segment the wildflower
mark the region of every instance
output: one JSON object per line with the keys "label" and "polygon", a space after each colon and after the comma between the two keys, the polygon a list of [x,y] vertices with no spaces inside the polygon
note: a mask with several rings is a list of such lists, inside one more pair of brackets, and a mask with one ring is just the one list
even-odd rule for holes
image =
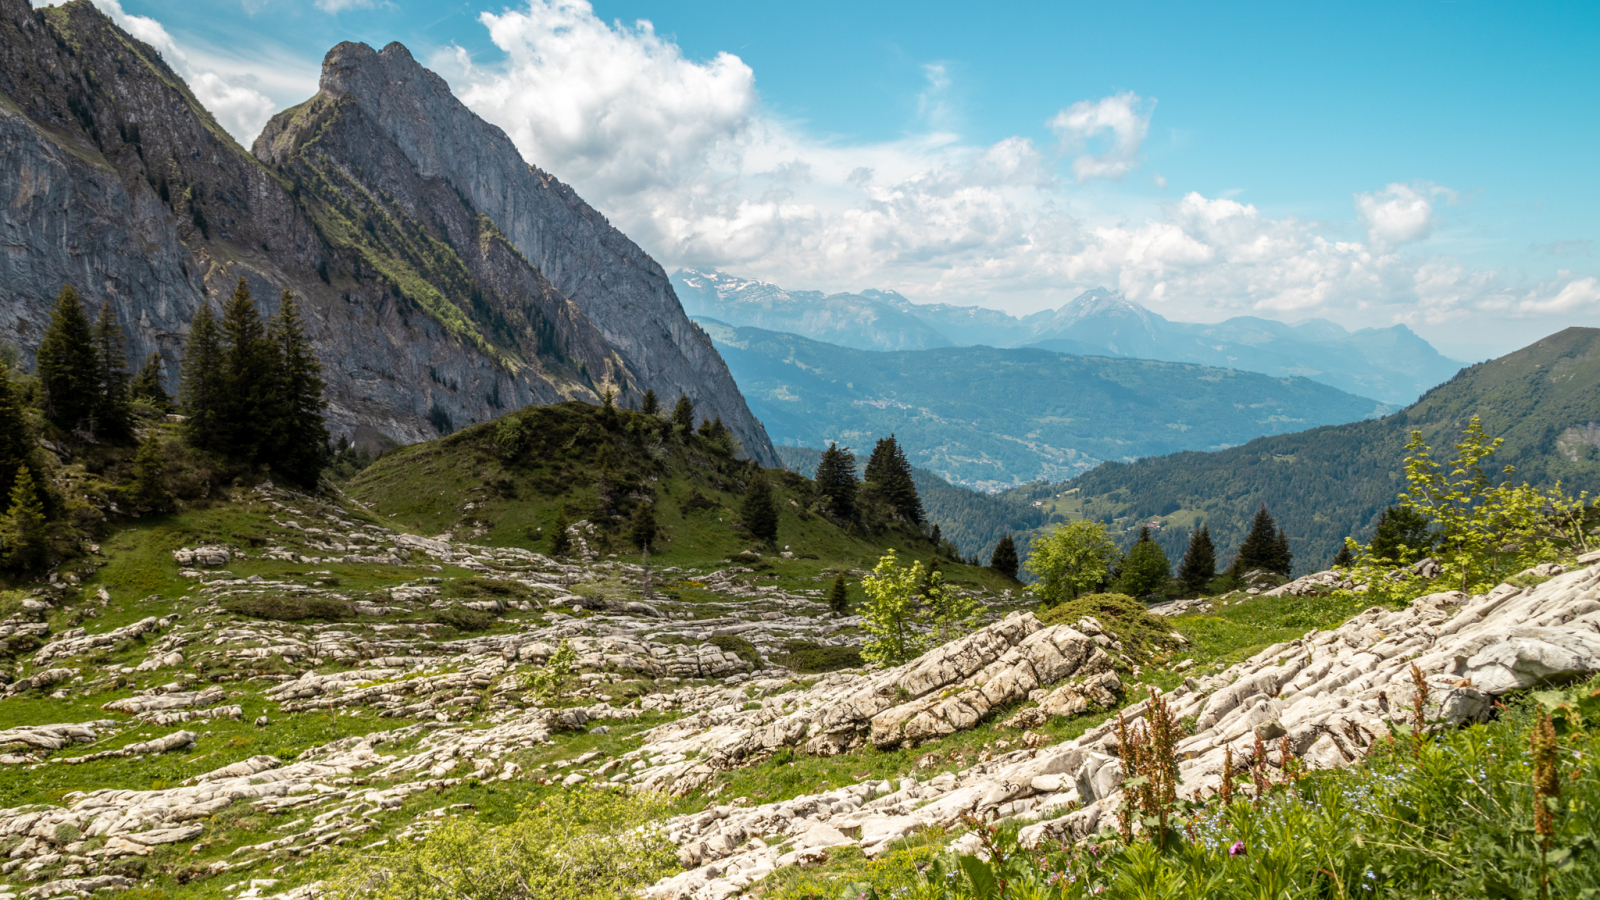
{"label": "wildflower", "polygon": [[1237,840],[1228,848],[1228,853],[1230,857],[1244,856],[1247,852],[1244,840]]}

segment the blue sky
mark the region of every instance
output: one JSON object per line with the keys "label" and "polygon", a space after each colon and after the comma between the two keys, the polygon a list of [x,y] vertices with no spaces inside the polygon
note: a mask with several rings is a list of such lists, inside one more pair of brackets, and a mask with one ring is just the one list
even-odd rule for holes
{"label": "blue sky", "polygon": [[310,96],[322,54],[338,40],[399,41],[446,78],[469,106],[508,131],[530,161],[565,179],[667,265],[711,266],[801,289],[895,288],[915,300],[989,305],[1019,313],[1055,305],[1102,283],[1174,319],[1208,321],[1246,313],[1287,320],[1324,316],[1351,328],[1406,323],[1458,359],[1500,354],[1568,324],[1600,325],[1600,258],[1594,249],[1600,181],[1593,163],[1600,113],[1593,55],[1600,19],[1593,5],[1453,3],[1345,4],[803,3],[528,0],[496,3],[353,0],[96,0],[169,57],[246,145],[269,113]]}

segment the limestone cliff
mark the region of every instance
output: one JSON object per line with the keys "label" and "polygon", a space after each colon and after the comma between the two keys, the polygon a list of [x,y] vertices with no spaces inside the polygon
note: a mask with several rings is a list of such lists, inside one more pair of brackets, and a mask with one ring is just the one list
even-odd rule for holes
{"label": "limestone cliff", "polygon": [[32,357],[54,296],[64,282],[76,284],[93,309],[108,301],[129,334],[132,363],[154,348],[179,365],[189,320],[205,299],[223,297],[244,276],[269,315],[283,289],[301,296],[308,328],[327,369],[332,430],[371,442],[414,442],[527,404],[596,399],[607,388],[629,403],[651,387],[668,402],[687,392],[702,415],[722,417],[754,457],[773,465],[777,457],[712,346],[685,317],[660,267],[569,189],[525,164],[503,133],[471,114],[398,44],[377,53],[362,45],[342,44],[329,54],[319,95],[274,119],[251,155],[230,138],[154,50],[121,31],[85,0],[34,11],[25,0],[0,0],[0,268],[0,334]]}

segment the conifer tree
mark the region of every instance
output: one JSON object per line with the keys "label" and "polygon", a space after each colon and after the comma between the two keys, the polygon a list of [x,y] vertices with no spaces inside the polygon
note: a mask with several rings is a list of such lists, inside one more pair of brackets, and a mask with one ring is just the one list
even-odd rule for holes
{"label": "conifer tree", "polygon": [[279,366],[274,381],[278,391],[273,400],[272,443],[274,450],[269,461],[273,468],[294,483],[307,487],[315,485],[329,458],[329,439],[322,411],[325,404],[320,362],[306,340],[297,305],[292,294],[286,290],[282,296],[280,310],[272,323],[272,341],[276,345],[275,360]]}
{"label": "conifer tree", "polygon": [[9,497],[11,489],[19,471],[25,464],[31,445],[29,430],[22,403],[8,373],[0,370],[0,497]]}
{"label": "conifer tree", "polygon": [[1186,591],[1197,594],[1203,592],[1216,575],[1215,549],[1210,537],[1208,525],[1202,525],[1192,536],[1188,547],[1179,568],[1179,577]]}
{"label": "conifer tree", "polygon": [[1280,527],[1277,532],[1274,548],[1274,555],[1272,561],[1274,567],[1272,571],[1285,577],[1289,576],[1292,570],[1292,562],[1293,556],[1286,533]]}
{"label": "conifer tree", "polygon": [[33,477],[25,464],[18,469],[9,497],[9,506],[4,521],[0,523],[0,547],[3,551],[7,567],[16,571],[31,571],[42,567],[45,562],[46,544],[46,520]]}
{"label": "conifer tree", "polygon": [[909,463],[895,437],[892,435],[877,442],[866,468],[866,481],[890,508],[897,517],[916,525],[923,524],[924,514]]}
{"label": "conifer tree", "polygon": [[279,369],[277,349],[268,338],[267,330],[251,297],[247,281],[241,277],[233,295],[224,306],[221,322],[223,390],[217,400],[217,418],[218,450],[237,459],[253,462],[265,459],[271,453],[278,389],[275,376]]}
{"label": "conifer tree", "polygon": [[185,429],[189,443],[200,449],[214,451],[221,449],[222,441],[219,423],[221,396],[225,389],[221,337],[210,305],[208,301],[201,305],[193,320],[183,362],[180,395],[187,418]]}
{"label": "conifer tree", "polygon": [[687,434],[693,431],[694,406],[686,394],[681,394],[674,407],[672,415],[672,421],[676,430],[683,434]]}
{"label": "conifer tree", "polygon": [[641,412],[652,417],[659,415],[660,405],[658,397],[653,389],[647,389],[642,399],[641,408]]}
{"label": "conifer tree", "polygon": [[1430,533],[1428,519],[1421,513],[1407,506],[1394,506],[1388,508],[1380,515],[1373,538],[1368,545],[1371,557],[1399,564],[1409,564],[1422,558],[1431,552],[1436,538]]}
{"label": "conifer tree", "polygon": [[1241,575],[1254,569],[1260,569],[1266,572],[1275,572],[1282,567],[1282,553],[1278,544],[1278,526],[1267,509],[1267,503],[1262,503],[1256,514],[1244,543],[1238,545],[1238,551],[1234,555],[1234,571]]}
{"label": "conifer tree", "polygon": [[657,534],[657,524],[653,510],[653,504],[649,502],[640,502],[636,506],[629,529],[629,540],[638,549],[642,551],[648,551],[655,542]]}
{"label": "conifer tree", "polygon": [[549,552],[552,557],[565,557],[571,550],[571,540],[568,530],[570,524],[565,506],[563,504],[557,511],[555,519],[552,524],[548,542]]}
{"label": "conifer tree", "polygon": [[1160,545],[1153,540],[1150,530],[1147,526],[1142,528],[1136,541],[1123,559],[1117,585],[1119,591],[1134,597],[1144,597],[1160,589],[1170,579],[1170,563]]}
{"label": "conifer tree", "polygon": [[827,602],[831,610],[839,615],[845,615],[848,610],[848,587],[843,574],[839,573],[829,590]]}
{"label": "conifer tree", "polygon": [[107,302],[103,307],[94,325],[94,336],[96,367],[95,403],[92,417],[95,433],[99,436],[115,439],[130,436],[132,427],[126,356],[126,342],[123,331]]}
{"label": "conifer tree", "polygon": [[165,468],[162,451],[157,429],[152,428],[140,446],[133,463],[133,480],[129,490],[130,499],[135,508],[154,513],[164,513],[171,509],[172,497],[165,483]]}
{"label": "conifer tree", "polygon": [[162,383],[161,374],[163,363],[163,355],[158,351],[153,351],[146,359],[130,384],[129,391],[131,399],[144,401],[159,412],[164,414],[172,411],[173,403]]}
{"label": "conifer tree", "polygon": [[91,326],[77,291],[68,283],[59,293],[37,353],[37,371],[45,396],[45,414],[56,425],[70,432],[95,414],[98,366]]}
{"label": "conifer tree", "polygon": [[1339,551],[1332,560],[1332,567],[1337,568],[1346,568],[1354,565],[1354,557],[1348,545],[1342,545]]}
{"label": "conifer tree", "polygon": [[1012,580],[1016,579],[1019,567],[1019,561],[1013,537],[1008,533],[1001,538],[993,552],[989,566],[990,569]]}
{"label": "conifer tree", "polygon": [[757,469],[749,482],[741,508],[740,518],[745,529],[753,536],[769,544],[776,542],[779,526],[779,514],[769,481],[763,470]]}
{"label": "conifer tree", "polygon": [[830,443],[829,448],[824,451],[815,474],[816,492],[825,510],[832,515],[845,520],[854,519],[858,486],[854,455],[847,449],[839,449],[836,443]]}

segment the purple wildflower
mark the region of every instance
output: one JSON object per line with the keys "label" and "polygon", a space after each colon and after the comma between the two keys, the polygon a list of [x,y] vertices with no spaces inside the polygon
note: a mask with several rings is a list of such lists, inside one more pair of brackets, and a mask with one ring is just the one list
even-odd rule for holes
{"label": "purple wildflower", "polygon": [[1228,848],[1228,854],[1233,857],[1242,856],[1246,855],[1247,851],[1245,842],[1241,840],[1237,840]]}

